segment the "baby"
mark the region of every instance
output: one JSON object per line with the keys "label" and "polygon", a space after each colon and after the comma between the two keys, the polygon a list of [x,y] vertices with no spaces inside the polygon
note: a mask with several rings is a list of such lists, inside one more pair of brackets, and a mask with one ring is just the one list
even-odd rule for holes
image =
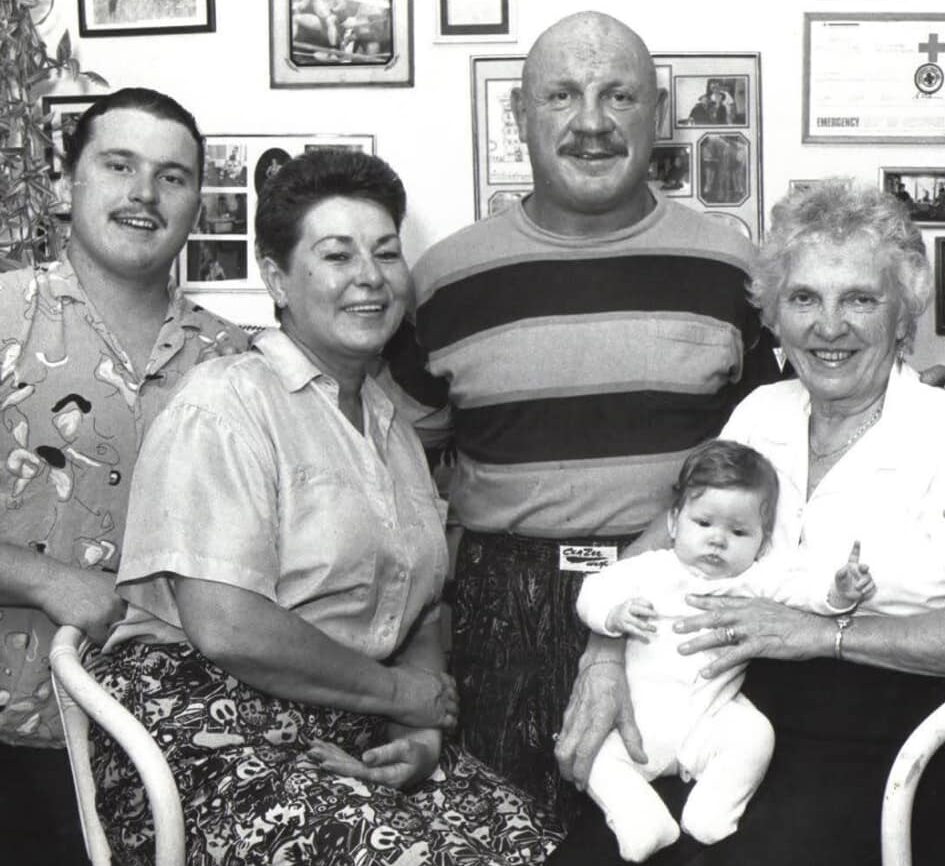
{"label": "baby", "polygon": [[626,668],[636,719],[650,761],[643,766],[631,760],[618,733],[612,731],[595,759],[588,782],[589,793],[602,810],[626,860],[640,862],[677,839],[681,829],[649,783],[657,777],[676,774],[695,781],[681,815],[682,830],[707,845],[733,833],[746,806],[760,784],[772,755],[774,736],[770,723],[739,691],[744,678],[744,665],[708,680],[699,674],[713,649],[684,657],[676,650],[681,639],[671,628],[674,621],[697,612],[684,601],[687,594],[725,594],[764,597],[829,615],[847,613],[875,591],[867,566],[858,564],[859,545],[856,541],[849,562],[838,571],[830,587],[811,592],[810,582],[769,560],[756,562],[765,551],[773,529],[778,492],[777,474],[769,462],[755,450],[732,441],[714,440],[693,451],[681,469],[668,519],[672,550],[652,551],[621,561],[585,579],[577,604],[579,616],[597,633],[614,637],[626,634]]}

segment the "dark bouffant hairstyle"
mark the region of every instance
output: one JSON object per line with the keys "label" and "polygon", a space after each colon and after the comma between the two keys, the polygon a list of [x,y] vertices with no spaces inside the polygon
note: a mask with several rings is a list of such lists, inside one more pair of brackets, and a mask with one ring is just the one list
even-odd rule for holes
{"label": "dark bouffant hairstyle", "polygon": [[769,539],[773,531],[779,488],[779,483],[775,469],[765,457],[752,448],[731,440],[718,439],[708,441],[691,452],[684,462],[673,488],[674,497],[672,507],[674,512],[680,510],[688,500],[697,498],[708,488],[733,488],[760,492],[762,496],[761,515],[765,539]]}
{"label": "dark bouffant hairstyle", "polygon": [[194,117],[175,100],[165,94],[146,88],[128,87],[100,97],[81,115],[71,136],[66,139],[63,162],[66,172],[72,173],[91,136],[93,120],[114,109],[138,109],[159,118],[174,121],[185,127],[194,138],[198,149],[198,186],[203,179],[205,144]]}
{"label": "dark bouffant hairstyle", "polygon": [[256,252],[259,258],[270,257],[283,271],[288,270],[292,252],[300,239],[303,220],[310,209],[325,199],[337,196],[364,199],[378,204],[388,213],[399,231],[406,209],[406,194],[401,180],[389,165],[380,158],[357,151],[338,149],[320,149],[297,156],[285,163],[277,173],[266,181],[260,193],[255,216]]}

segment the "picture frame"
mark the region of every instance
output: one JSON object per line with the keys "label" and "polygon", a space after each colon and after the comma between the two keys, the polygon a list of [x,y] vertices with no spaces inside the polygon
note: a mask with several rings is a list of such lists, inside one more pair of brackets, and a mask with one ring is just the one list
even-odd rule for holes
{"label": "picture frame", "polygon": [[292,0],[270,0],[270,87],[275,88],[292,88],[338,86],[413,86],[413,0],[342,0],[348,9],[326,15],[319,13],[313,4],[301,6]]}
{"label": "picture frame", "polygon": [[934,238],[934,280],[935,316],[935,330],[937,335],[945,335],[945,235]]}
{"label": "picture frame", "polygon": [[78,0],[79,22],[79,35],[84,38],[215,32],[215,0]]}
{"label": "picture frame", "polygon": [[66,222],[70,217],[71,203],[64,175],[63,162],[66,141],[76,121],[102,94],[95,95],[48,95],[41,98],[41,109],[44,120],[44,130],[47,140],[45,158],[49,168],[48,174],[54,196],[53,208],[57,216]]}
{"label": "picture frame", "polygon": [[45,132],[48,140],[46,150],[46,160],[50,167],[49,176],[52,181],[60,181],[63,171],[62,162],[65,151],[66,141],[80,116],[95,103],[99,95],[48,95],[41,98],[41,109],[45,122]]}
{"label": "picture frame", "polygon": [[802,135],[803,143],[945,143],[945,73],[942,69],[945,49],[945,13],[809,13],[804,13]]}
{"label": "picture frame", "polygon": [[[655,53],[653,57],[657,72],[657,86],[667,93],[650,165],[650,185],[683,204],[732,226],[756,242],[762,237],[764,210],[761,169],[761,74],[759,53]],[[511,91],[520,84],[523,56],[472,56],[471,61],[472,116],[476,220],[495,213],[527,195],[533,182],[526,144],[520,141],[511,106]],[[738,108],[722,122],[685,123],[699,95],[710,92],[715,81],[728,93],[719,100]]]}
{"label": "picture frame", "polygon": [[816,188],[827,181],[823,178],[810,178],[806,179],[792,179],[788,181],[788,194],[792,194],[800,192],[806,192]]}
{"label": "picture frame", "polygon": [[440,43],[457,42],[516,42],[517,6],[516,0],[436,0],[434,42]]}
{"label": "picture frame", "polygon": [[178,258],[178,283],[187,292],[251,292],[266,291],[254,258],[255,237],[252,220],[259,193],[266,179],[293,156],[313,149],[328,148],[346,148],[371,154],[375,153],[375,137],[369,134],[325,134],[247,135],[231,134],[206,136],[204,179],[201,191],[201,210],[195,226]]}
{"label": "picture frame", "polygon": [[894,195],[905,203],[913,221],[920,224],[945,226],[945,167],[880,167],[879,172],[879,184],[883,190]]}

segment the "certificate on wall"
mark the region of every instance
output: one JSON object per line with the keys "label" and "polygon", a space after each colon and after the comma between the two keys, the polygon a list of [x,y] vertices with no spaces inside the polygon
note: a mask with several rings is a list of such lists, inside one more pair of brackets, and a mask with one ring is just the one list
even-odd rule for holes
{"label": "certificate on wall", "polygon": [[812,143],[945,143],[945,13],[805,13],[804,95],[802,141]]}

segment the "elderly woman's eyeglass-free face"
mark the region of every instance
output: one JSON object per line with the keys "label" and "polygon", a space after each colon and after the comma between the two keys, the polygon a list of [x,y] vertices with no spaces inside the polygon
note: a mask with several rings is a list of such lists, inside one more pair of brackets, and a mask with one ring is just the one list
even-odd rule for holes
{"label": "elderly woman's eyeglass-free face", "polygon": [[790,361],[815,402],[839,404],[853,413],[868,406],[883,394],[896,356],[898,342],[906,333],[906,314],[904,304],[896,289],[886,285],[884,260],[867,237],[856,237],[837,243],[810,243],[796,252],[785,284],[780,291],[776,311],[775,330]]}

